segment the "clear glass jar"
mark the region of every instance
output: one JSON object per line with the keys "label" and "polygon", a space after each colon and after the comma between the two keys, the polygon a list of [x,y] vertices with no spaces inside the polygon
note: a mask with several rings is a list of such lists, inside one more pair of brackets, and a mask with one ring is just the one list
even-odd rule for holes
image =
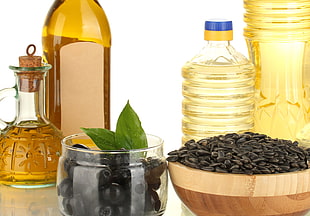
{"label": "clear glass jar", "polygon": [[[59,207],[63,215],[85,216],[106,215],[142,216],[153,215],[151,216],[163,215],[166,207],[167,197],[167,167],[165,158],[163,155],[163,139],[152,135],[147,136],[149,147],[144,149],[130,150],[126,150],[104,151],[97,149],[88,136],[82,133],[69,136],[63,139],[62,144],[62,149],[63,153],[59,162],[57,182],[57,188]],[[77,148],[75,144],[82,144],[87,145],[90,149]]]}

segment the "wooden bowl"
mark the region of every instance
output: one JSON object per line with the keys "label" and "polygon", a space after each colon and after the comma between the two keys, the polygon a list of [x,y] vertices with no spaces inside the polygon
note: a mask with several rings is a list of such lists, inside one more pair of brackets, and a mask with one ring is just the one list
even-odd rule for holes
{"label": "wooden bowl", "polygon": [[176,162],[169,162],[168,167],[171,181],[177,194],[183,203],[194,213],[198,216],[227,216],[231,215],[246,216],[273,216],[277,215],[286,216],[299,216],[306,215],[310,209],[310,169],[294,172],[279,174],[264,174],[254,175],[238,174],[210,172],[191,168]]}

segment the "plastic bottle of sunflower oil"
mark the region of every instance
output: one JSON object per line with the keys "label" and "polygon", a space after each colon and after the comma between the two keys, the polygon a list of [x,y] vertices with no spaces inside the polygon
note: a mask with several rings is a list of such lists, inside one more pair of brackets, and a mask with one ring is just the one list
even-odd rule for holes
{"label": "plastic bottle of sunflower oil", "polygon": [[232,21],[222,20],[207,20],[205,23],[205,29],[204,38],[206,43],[202,50],[183,66],[182,70],[183,82],[183,90],[182,88],[183,98],[182,108],[183,116],[182,124],[183,138],[183,143],[191,139],[198,140],[207,137],[233,132],[240,132],[251,131],[253,127],[254,97],[255,70],[253,64],[243,55],[235,50],[231,43],[233,35]]}
{"label": "plastic bottle of sunflower oil", "polygon": [[310,1],[304,0],[244,0],[244,9],[245,7],[244,20],[246,25],[244,29],[244,35],[248,46],[249,56],[256,69],[255,101],[254,122],[256,132],[263,133],[276,138],[296,140],[303,146],[309,148],[310,146]]}

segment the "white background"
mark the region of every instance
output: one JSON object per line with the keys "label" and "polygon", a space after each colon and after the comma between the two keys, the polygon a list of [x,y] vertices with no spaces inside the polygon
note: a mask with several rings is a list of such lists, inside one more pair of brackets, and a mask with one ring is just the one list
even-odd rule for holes
{"label": "white background", "polygon": [[[183,64],[197,53],[204,44],[203,37],[204,21],[209,18],[224,18],[233,20],[234,30],[234,37],[233,46],[247,57],[247,50],[243,34],[244,23],[243,18],[243,0],[99,0],[109,20],[112,35],[111,64],[111,126],[114,131],[118,116],[126,102],[129,99],[132,106],[138,114],[146,132],[162,137],[165,141],[165,148],[166,152],[180,147],[182,134],[181,127],[182,114],[181,109],[182,94],[181,89],[182,83],[181,68]],[[41,32],[45,17],[54,0],[8,0],[0,2],[0,89],[14,86],[14,76],[8,68],[9,65],[17,65],[18,56],[25,55],[25,48],[32,43],[37,45],[37,55],[42,55],[41,40]],[[6,100],[0,104],[0,117],[9,119],[13,115],[14,103],[10,100]]]}

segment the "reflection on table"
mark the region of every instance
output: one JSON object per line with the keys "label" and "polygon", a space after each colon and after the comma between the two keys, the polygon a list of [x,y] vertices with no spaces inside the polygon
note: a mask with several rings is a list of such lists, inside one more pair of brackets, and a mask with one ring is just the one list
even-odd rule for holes
{"label": "reflection on table", "polygon": [[[57,196],[55,187],[43,188],[32,189],[14,188],[8,186],[0,185],[0,216],[61,216],[61,215],[58,209]],[[186,207],[182,205],[179,199],[175,193],[173,187],[169,181],[168,192],[168,201],[165,216],[195,216]]]}
{"label": "reflection on table", "polygon": [[57,197],[55,187],[43,188],[33,189],[13,188],[8,186],[0,185],[0,215],[7,216],[59,216],[61,215],[58,210],[57,201]]}
{"label": "reflection on table", "polygon": [[[61,216],[58,209],[56,189],[55,187],[32,189],[21,189],[0,185],[0,216]],[[184,205],[182,205],[173,188],[173,187],[169,181],[168,192],[168,199],[167,208],[164,216],[196,216],[188,210]],[[310,216],[308,213],[307,216]]]}
{"label": "reflection on table", "polygon": [[181,212],[182,210],[181,215],[182,216],[197,216],[189,210],[184,204],[181,204],[181,210],[182,208]]}

